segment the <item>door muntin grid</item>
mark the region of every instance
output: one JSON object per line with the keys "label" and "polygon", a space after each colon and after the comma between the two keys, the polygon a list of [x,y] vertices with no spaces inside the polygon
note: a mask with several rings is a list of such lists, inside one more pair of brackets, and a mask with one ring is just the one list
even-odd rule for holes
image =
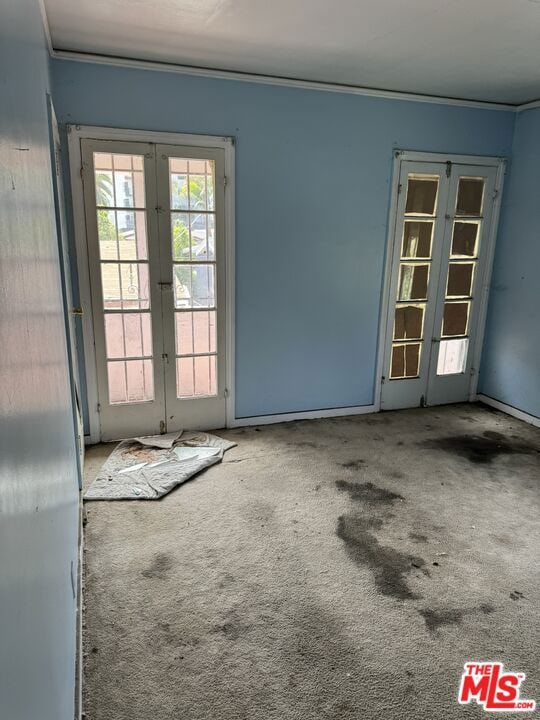
{"label": "door muntin grid", "polygon": [[218,396],[217,306],[216,284],[217,280],[215,183],[215,164],[213,160],[192,158],[168,157],[171,244],[173,269],[173,290],[175,341],[176,392],[178,399],[190,399]]}
{"label": "door muntin grid", "polygon": [[395,380],[419,378],[422,350],[424,341],[425,319],[427,307],[433,252],[433,243],[437,213],[440,178],[437,174],[409,173],[407,177],[407,193],[405,205],[398,274],[397,294],[395,299],[394,318],[389,379]]}
{"label": "door muntin grid", "polygon": [[444,303],[436,370],[438,376],[463,374],[466,370],[470,339],[470,326],[479,258],[481,234],[484,220],[483,214],[486,178],[464,175],[459,177],[452,220],[452,234],[445,289]]}
{"label": "door muntin grid", "polygon": [[154,373],[151,307],[150,299],[144,163],[144,155],[116,152],[93,152],[93,173],[98,242],[99,269],[101,284],[102,312],[104,326],[108,393],[109,404],[115,405],[154,401]]}

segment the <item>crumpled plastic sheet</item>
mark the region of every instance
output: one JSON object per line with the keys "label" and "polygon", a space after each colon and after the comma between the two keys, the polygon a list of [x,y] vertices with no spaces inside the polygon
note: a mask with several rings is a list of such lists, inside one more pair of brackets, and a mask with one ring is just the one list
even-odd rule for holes
{"label": "crumpled plastic sheet", "polygon": [[97,477],[89,487],[84,495],[85,500],[143,500],[158,499],[202,470],[221,461],[225,452],[237,444],[208,433],[182,431],[177,433],[137,438],[120,442],[104,464]]}
{"label": "crumpled plastic sheet", "polygon": [[170,449],[182,434],[182,430],[160,435],[146,436],[142,436],[134,438],[139,443],[145,446],[166,449]]}

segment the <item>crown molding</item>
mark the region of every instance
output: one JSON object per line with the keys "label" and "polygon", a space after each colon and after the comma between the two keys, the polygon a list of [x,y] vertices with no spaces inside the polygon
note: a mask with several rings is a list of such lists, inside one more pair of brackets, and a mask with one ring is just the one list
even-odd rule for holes
{"label": "crown molding", "polygon": [[515,107],[515,111],[519,113],[529,110],[535,109],[540,107],[540,99],[538,100],[529,102],[519,105]]}
{"label": "crown molding", "polygon": [[514,112],[521,106],[499,103],[452,98],[385,90],[349,85],[311,81],[258,74],[213,69],[159,62],[124,58],[112,56],[53,49],[50,55],[56,59],[128,68],[171,73],[215,79],[221,79],[317,91],[356,95],[394,100],[408,101],[471,108]]}

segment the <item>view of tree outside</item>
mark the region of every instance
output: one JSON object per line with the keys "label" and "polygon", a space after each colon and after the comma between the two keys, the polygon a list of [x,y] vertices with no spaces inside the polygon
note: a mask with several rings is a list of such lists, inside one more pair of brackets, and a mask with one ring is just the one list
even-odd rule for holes
{"label": "view of tree outside", "polygon": [[[194,213],[193,210],[214,208],[213,184],[206,175],[183,175],[170,173],[172,203],[174,208],[188,209],[192,212],[175,212],[172,217],[173,260],[178,262],[213,259],[212,248],[210,258],[207,243],[210,239],[206,213]],[[208,268],[199,268],[192,266],[175,266],[175,273],[175,294],[177,299],[185,299],[190,306],[202,305],[207,307],[213,297],[213,275]],[[212,215],[208,219],[214,221]]]}

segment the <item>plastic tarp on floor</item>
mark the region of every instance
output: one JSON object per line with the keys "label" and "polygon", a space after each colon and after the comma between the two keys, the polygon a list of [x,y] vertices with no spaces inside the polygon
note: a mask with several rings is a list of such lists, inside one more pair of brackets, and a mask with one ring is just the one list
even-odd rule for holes
{"label": "plastic tarp on floor", "polygon": [[97,477],[83,496],[87,500],[149,500],[158,499],[206,468],[221,461],[225,452],[237,444],[204,432],[193,432],[181,431],[176,433],[136,438],[120,442],[102,467]]}

